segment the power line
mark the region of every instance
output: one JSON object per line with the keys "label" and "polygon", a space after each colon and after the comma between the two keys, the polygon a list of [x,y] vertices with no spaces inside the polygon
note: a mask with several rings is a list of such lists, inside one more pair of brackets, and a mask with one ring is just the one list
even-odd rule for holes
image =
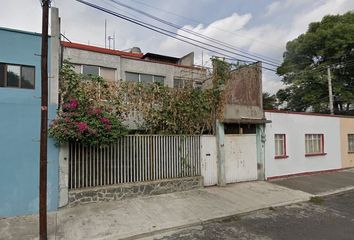
{"label": "power line", "polygon": [[220,45],[240,52],[247,55],[259,58],[260,59],[264,61],[262,62],[267,62],[279,65],[280,63],[276,60],[269,57],[263,56],[259,54],[257,55],[248,52],[238,48],[232,45],[219,40],[202,34],[185,28],[181,26],[170,22],[152,15],[144,11],[135,8],[115,0],[108,0],[118,5],[129,9],[139,13],[143,15],[153,19],[161,23],[165,24],[174,28],[193,35],[203,39]]}
{"label": "power line", "polygon": [[[165,35],[192,45],[201,48],[220,55],[232,58],[234,58],[234,57],[211,49],[204,46],[199,45],[195,43],[193,43],[196,42],[218,49],[222,49],[209,44],[207,44],[191,38],[175,33],[162,28],[160,28],[150,24],[144,23],[141,21],[126,16],[99,6],[82,0],[75,0],[81,3],[96,9],[107,13],[130,22],[148,29],[159,33]],[[276,72],[276,70],[268,68],[264,68],[264,69]],[[194,41],[194,42],[192,42],[180,38],[178,37],[182,37],[189,40]],[[246,56],[246,58],[253,59],[251,58]],[[272,64],[266,63],[269,65],[274,65]],[[240,61],[244,61],[241,58]],[[258,61],[258,58],[254,60]],[[241,55],[239,54],[234,54],[237,55]]]}
{"label": "power line", "polygon": [[[203,23],[202,21],[194,19],[169,11],[165,9],[160,8],[153,6],[141,1],[137,0],[130,0],[137,3],[148,7],[157,10],[162,11],[169,14],[186,20],[191,21],[198,24]],[[282,48],[260,40],[255,38],[245,36],[244,34],[238,34],[235,32],[229,31],[224,29],[211,26],[213,28],[220,31],[238,36],[243,38],[247,38],[260,43],[270,46],[274,48],[280,49],[284,51],[284,49]],[[204,25],[208,25],[206,24],[204,23]]]}

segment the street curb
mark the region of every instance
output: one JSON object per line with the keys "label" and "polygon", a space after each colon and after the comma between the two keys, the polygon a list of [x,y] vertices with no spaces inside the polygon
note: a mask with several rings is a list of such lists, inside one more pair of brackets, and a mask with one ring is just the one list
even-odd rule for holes
{"label": "street curb", "polygon": [[337,194],[346,192],[354,190],[354,186],[348,186],[350,187],[345,187],[334,190],[321,193],[317,194],[314,194],[314,196],[323,197],[332,195],[336,195]]}
{"label": "street curb", "polygon": [[227,219],[231,217],[241,217],[249,214],[255,212],[268,209],[272,207],[278,207],[285,206],[298,203],[306,202],[310,200],[310,198],[314,195],[310,195],[308,198],[304,199],[298,199],[271,205],[255,209],[250,209],[240,212],[234,212],[227,214],[227,215],[209,219],[196,221],[196,222],[180,225],[178,226],[159,229],[149,232],[139,234],[130,236],[128,237],[119,238],[118,236],[107,236],[107,238],[101,238],[103,239],[101,240],[106,239],[133,240],[137,240],[138,239],[151,237],[155,235],[162,234],[170,232],[177,231],[182,229],[196,226],[213,222],[220,221]]}

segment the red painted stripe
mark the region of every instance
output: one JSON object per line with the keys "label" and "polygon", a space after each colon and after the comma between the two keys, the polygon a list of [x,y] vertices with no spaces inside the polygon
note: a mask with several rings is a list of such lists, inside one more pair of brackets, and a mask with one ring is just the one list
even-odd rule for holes
{"label": "red painted stripe", "polygon": [[61,41],[61,45],[65,47],[73,48],[90,51],[95,52],[108,54],[121,56],[125,56],[129,57],[136,58],[140,59],[145,54],[139,53],[141,54],[136,53],[132,53],[116,50],[108,49],[100,47],[93,46],[70,42]]}

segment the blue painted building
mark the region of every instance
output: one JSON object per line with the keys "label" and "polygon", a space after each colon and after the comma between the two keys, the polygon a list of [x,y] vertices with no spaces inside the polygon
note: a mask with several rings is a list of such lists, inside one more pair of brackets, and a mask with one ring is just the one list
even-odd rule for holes
{"label": "blue painted building", "polygon": [[[40,67],[41,60],[40,56],[41,50],[41,35],[39,34],[14,30],[10,29],[0,28],[0,148],[0,216],[11,216],[37,213],[39,202],[39,157],[40,121],[41,65]],[[56,210],[58,206],[58,149],[50,138],[48,144],[48,190],[47,194],[49,211]],[[49,107],[49,122],[55,117],[57,104],[52,102]],[[50,59],[51,55],[49,50],[48,59]],[[49,47],[51,43],[51,39],[49,39]]]}

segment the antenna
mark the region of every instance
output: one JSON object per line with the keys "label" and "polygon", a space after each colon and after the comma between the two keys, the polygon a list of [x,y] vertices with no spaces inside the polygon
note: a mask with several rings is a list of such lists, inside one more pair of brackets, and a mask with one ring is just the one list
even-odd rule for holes
{"label": "antenna", "polygon": [[113,43],[113,49],[115,49],[115,39],[114,34],[112,38],[112,36],[108,36],[108,41],[109,47],[107,48],[111,49],[111,39]]}
{"label": "antenna", "polygon": [[105,18],[105,33],[104,40],[105,38],[104,43],[105,49],[106,47],[106,43],[107,39],[106,41],[107,37],[107,21]]}

